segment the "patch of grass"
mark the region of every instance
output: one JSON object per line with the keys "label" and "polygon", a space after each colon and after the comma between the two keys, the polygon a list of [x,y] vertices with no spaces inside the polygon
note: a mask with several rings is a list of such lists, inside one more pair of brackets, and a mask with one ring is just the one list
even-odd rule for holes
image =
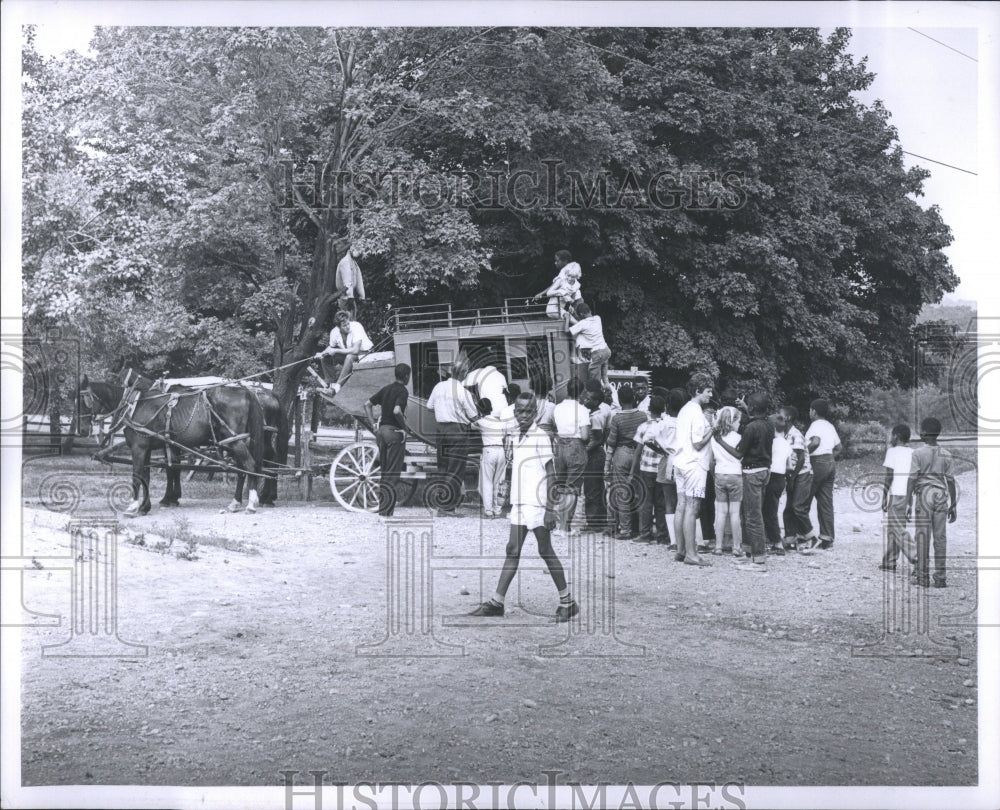
{"label": "patch of grass", "polygon": [[[187,518],[178,516],[171,526],[164,528],[158,525],[152,526],[149,532],[164,538],[148,548],[163,553],[173,552],[178,559],[194,560],[198,559],[197,550],[200,546],[210,546],[251,556],[261,554],[257,546],[244,540],[234,540],[214,532],[207,534],[200,534],[193,531]],[[142,535],[137,535],[129,542],[136,545],[145,545],[149,541]]]}

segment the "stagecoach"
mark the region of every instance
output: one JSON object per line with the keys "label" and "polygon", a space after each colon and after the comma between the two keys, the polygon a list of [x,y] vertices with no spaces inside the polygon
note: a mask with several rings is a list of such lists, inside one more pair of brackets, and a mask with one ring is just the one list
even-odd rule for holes
{"label": "stagecoach", "polygon": [[[411,433],[406,442],[405,467],[396,491],[401,506],[411,502],[420,482],[433,476],[437,466],[438,427],[427,401],[438,380],[441,366],[455,361],[463,353],[468,359],[470,372],[487,364],[496,367],[508,382],[557,402],[564,398],[570,378],[586,379],[588,364],[576,351],[563,319],[548,318],[544,305],[522,298],[505,300],[502,306],[456,310],[449,304],[400,307],[392,315],[392,336],[360,358],[338,392],[324,386],[316,392],[355,420],[354,440],[337,452],[330,464],[328,476],[333,497],[343,508],[354,511],[377,511],[380,474],[374,425],[366,418],[364,405],[377,390],[394,381],[395,365],[406,362],[412,369],[406,418]],[[217,447],[197,449],[181,445],[166,429],[157,436],[174,449],[175,459],[151,465],[193,470],[246,472],[222,461]],[[265,471],[271,476],[291,474],[311,476],[325,472],[325,464],[317,468],[308,463],[299,468],[266,462]],[[113,444],[113,429],[96,458],[108,462],[132,463],[132,459],[115,454],[125,443]],[[183,383],[196,390],[217,389],[228,381],[201,378],[167,381],[172,384]],[[481,446],[477,432],[470,433],[470,474],[475,474]],[[105,410],[119,414],[124,405],[114,401]],[[296,435],[297,446],[309,443]],[[86,397],[93,392],[81,390],[78,396]],[[95,407],[85,406],[88,413],[96,413]]]}
{"label": "stagecoach", "polygon": [[[546,317],[544,303],[537,304],[528,299],[505,299],[503,306],[456,310],[449,304],[400,307],[393,313],[391,347],[362,356],[337,394],[320,393],[325,398],[356,419],[373,437],[365,437],[359,429],[355,441],[336,454],[329,471],[330,488],[336,501],[347,510],[377,511],[379,474],[377,449],[373,436],[376,428],[365,418],[364,403],[382,387],[394,381],[394,366],[405,362],[412,368],[406,419],[414,435],[407,439],[405,465],[399,488],[400,505],[410,502],[420,481],[431,476],[436,467],[437,423],[427,402],[443,364],[451,363],[464,351],[470,362],[470,370],[493,364],[509,382],[558,402],[565,396],[567,384],[572,377],[587,378],[587,363],[579,357],[563,320]],[[473,431],[471,459],[474,463],[481,447]]]}

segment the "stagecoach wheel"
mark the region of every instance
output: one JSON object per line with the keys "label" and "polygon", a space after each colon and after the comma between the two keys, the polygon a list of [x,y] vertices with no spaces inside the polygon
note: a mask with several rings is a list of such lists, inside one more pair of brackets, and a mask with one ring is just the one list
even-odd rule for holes
{"label": "stagecoach wheel", "polygon": [[345,509],[357,512],[377,512],[380,475],[377,446],[373,442],[363,441],[350,444],[338,453],[330,467],[329,479],[332,493],[337,502]]}

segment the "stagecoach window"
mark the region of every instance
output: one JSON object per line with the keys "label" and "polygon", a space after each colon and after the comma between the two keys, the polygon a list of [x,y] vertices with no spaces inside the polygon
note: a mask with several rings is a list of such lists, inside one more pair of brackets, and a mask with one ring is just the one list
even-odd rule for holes
{"label": "stagecoach window", "polygon": [[410,363],[412,371],[412,382],[414,395],[424,399],[428,398],[433,388],[440,379],[439,370],[441,361],[437,341],[410,344]]}
{"label": "stagecoach window", "polygon": [[537,395],[542,396],[546,395],[552,386],[552,369],[549,342],[546,336],[525,339],[525,345],[527,357],[527,378],[531,388]]}
{"label": "stagecoach window", "polygon": [[459,350],[465,352],[468,358],[470,371],[488,365],[492,365],[500,371],[506,379],[510,379],[507,354],[504,337],[492,339],[476,338],[459,340]]}

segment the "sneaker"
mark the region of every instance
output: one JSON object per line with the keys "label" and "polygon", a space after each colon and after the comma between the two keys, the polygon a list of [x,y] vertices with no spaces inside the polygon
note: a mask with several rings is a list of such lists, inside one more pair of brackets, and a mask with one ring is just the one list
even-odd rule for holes
{"label": "sneaker", "polygon": [[491,601],[488,601],[481,604],[467,615],[471,616],[490,617],[504,617],[505,608],[503,605],[499,605]]}
{"label": "sneaker", "polygon": [[897,566],[894,564],[888,564],[884,563],[879,564],[878,568],[883,571],[893,572],[897,572]]}
{"label": "sneaker", "polygon": [[946,580],[934,579],[931,587],[938,588],[947,588]]}
{"label": "sneaker", "polygon": [[334,394],[338,394],[341,389],[341,384],[336,382],[333,382],[330,387]]}
{"label": "sneaker", "polygon": [[832,548],[834,544],[832,540],[822,540],[819,544],[819,548],[822,550],[828,550]]}
{"label": "sneaker", "polygon": [[770,553],[776,556],[785,556],[785,551],[783,547],[779,545],[775,545],[770,547],[769,552]]}
{"label": "sneaker", "polygon": [[765,562],[753,562],[748,560],[748,561],[735,565],[735,568],[740,571],[758,573],[766,573],[767,568]]}
{"label": "sneaker", "polygon": [[670,543],[668,546],[667,550],[673,552],[677,552],[677,547],[676,543]]}
{"label": "sneaker", "polygon": [[561,605],[557,608],[556,615],[556,622],[567,622],[579,613],[579,606],[574,600],[567,605]]}
{"label": "sneaker", "polygon": [[712,550],[712,546],[702,544],[697,546],[698,553],[708,553]]}
{"label": "sneaker", "polygon": [[675,553],[674,557],[675,561],[680,562],[684,562],[685,558],[686,555],[681,553]]}

